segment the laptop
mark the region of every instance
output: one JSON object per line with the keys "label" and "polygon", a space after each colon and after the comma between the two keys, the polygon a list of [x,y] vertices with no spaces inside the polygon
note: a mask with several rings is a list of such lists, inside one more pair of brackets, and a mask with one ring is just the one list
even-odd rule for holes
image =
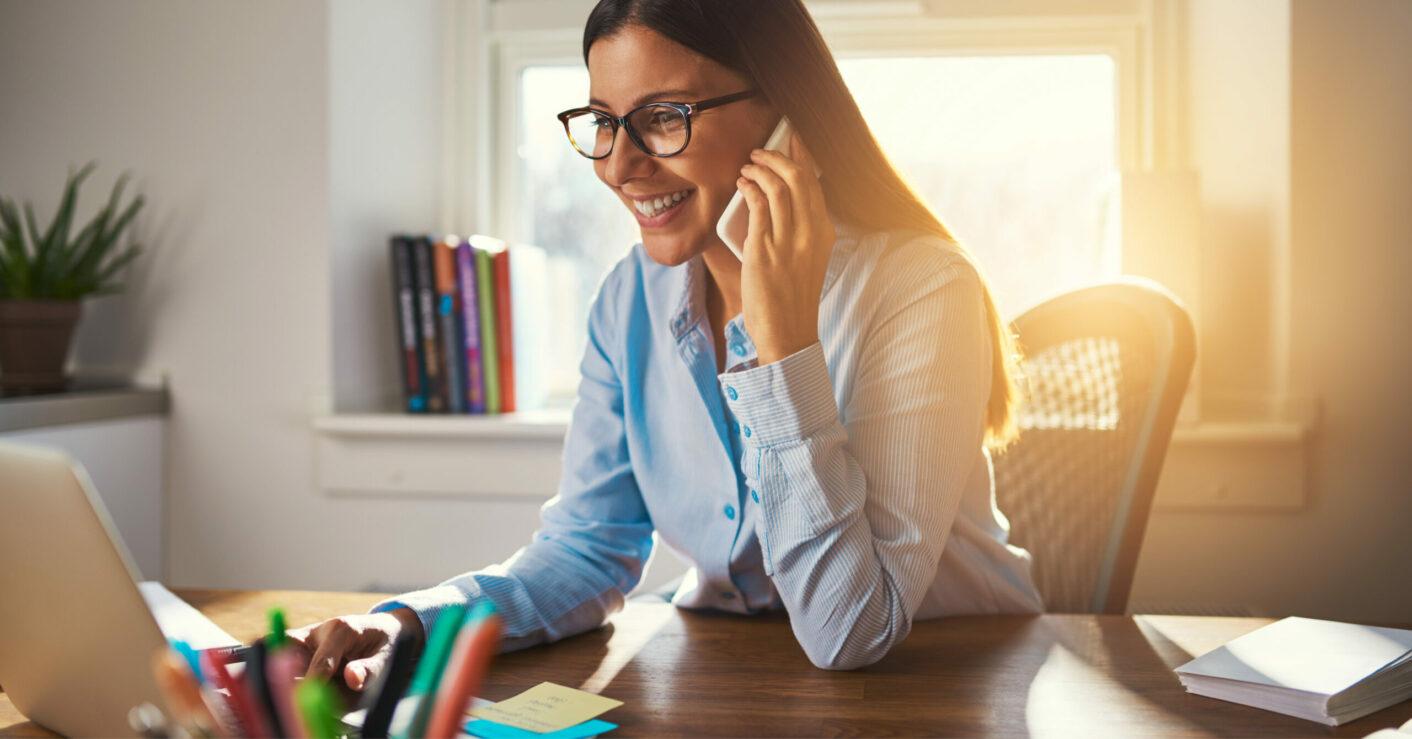
{"label": "laptop", "polygon": [[237,645],[238,641],[158,583],[139,583],[136,567],[83,467],[64,452],[47,447],[0,442],[0,685],[18,710],[33,721],[67,736],[135,736],[126,719],[131,708],[144,702],[165,707],[151,670],[152,655],[171,639],[182,639],[198,649]]}

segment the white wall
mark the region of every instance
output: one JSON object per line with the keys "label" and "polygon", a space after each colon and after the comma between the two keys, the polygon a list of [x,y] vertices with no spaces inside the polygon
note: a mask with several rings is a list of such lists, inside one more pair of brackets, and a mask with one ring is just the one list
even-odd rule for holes
{"label": "white wall", "polygon": [[[423,125],[396,121],[396,107],[424,113],[432,87],[417,88],[377,73],[379,65],[405,71],[426,68],[430,57],[418,47],[435,7],[392,23],[370,2],[331,10],[325,3],[222,4],[156,0],[120,3],[2,1],[0,9],[0,193],[34,200],[42,214],[53,207],[67,167],[97,157],[101,164],[85,202],[99,202],[119,170],[130,167],[149,203],[135,230],[150,251],[135,263],[127,294],[90,301],[76,343],[77,370],[168,371],[173,401],[168,429],[167,581],[180,586],[355,589],[373,583],[429,582],[505,555],[534,528],[538,505],[495,501],[393,501],[329,497],[315,487],[310,419],[332,396],[331,304],[350,322],[386,315],[381,302],[362,306],[345,284],[334,294],[330,275],[370,286],[387,227],[427,228],[435,189],[415,185],[439,150]],[[367,346],[339,347],[341,368],[365,366]],[[331,84],[329,64],[334,53],[349,62]],[[403,147],[384,146],[390,137],[408,131],[416,136]],[[345,43],[330,44],[330,27],[339,29]],[[355,98],[363,74],[369,94]]]}
{"label": "white wall", "polygon": [[[1289,389],[1318,399],[1321,414],[1308,448],[1308,499],[1304,509],[1286,512],[1154,513],[1132,595],[1135,602],[1247,607],[1260,613],[1412,622],[1412,536],[1412,467],[1406,456],[1412,433],[1412,395],[1406,379],[1412,354],[1400,342],[1409,334],[1412,297],[1405,284],[1412,267],[1408,233],[1412,233],[1412,124],[1412,4],[1401,0],[1327,0],[1259,1],[1193,0],[1191,101],[1193,162],[1203,175],[1204,214],[1205,381],[1230,396],[1273,394],[1280,382],[1279,322],[1287,319]],[[1291,298],[1282,319],[1275,277],[1284,261]],[[1250,13],[1255,6],[1268,6],[1264,15]]]}

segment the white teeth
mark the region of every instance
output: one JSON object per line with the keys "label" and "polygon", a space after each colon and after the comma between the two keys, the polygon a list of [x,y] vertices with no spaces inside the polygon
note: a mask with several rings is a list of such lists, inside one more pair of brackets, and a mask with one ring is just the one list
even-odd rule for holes
{"label": "white teeth", "polygon": [[655,217],[685,199],[692,191],[686,190],[648,201],[633,201],[634,206],[640,213],[649,218]]}

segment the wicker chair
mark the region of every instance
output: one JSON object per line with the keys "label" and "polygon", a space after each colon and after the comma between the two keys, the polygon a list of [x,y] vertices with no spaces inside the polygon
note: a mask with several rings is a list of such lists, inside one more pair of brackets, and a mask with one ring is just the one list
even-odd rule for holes
{"label": "wicker chair", "polygon": [[1126,277],[1118,282],[1081,289],[1047,301],[1022,314],[1014,324],[1026,356],[1023,364],[1028,397],[1019,414],[1020,439],[993,461],[998,505],[1012,523],[1012,542],[1032,552],[1036,582],[1050,612],[1124,613],[1156,483],[1194,360],[1195,340],[1191,319],[1176,298],[1154,281]]}

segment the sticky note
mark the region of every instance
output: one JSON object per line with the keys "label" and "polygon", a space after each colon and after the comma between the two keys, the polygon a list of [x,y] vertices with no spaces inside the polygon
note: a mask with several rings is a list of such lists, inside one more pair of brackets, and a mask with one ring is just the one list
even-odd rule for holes
{"label": "sticky note", "polygon": [[538,733],[554,732],[580,724],[622,704],[622,702],[548,682],[544,682],[518,695],[492,705],[471,711],[471,716]]}
{"label": "sticky note", "polygon": [[470,721],[465,727],[466,732],[482,739],[582,739],[602,734],[617,728],[617,724],[595,719],[558,731],[547,733],[536,733],[482,719]]}

